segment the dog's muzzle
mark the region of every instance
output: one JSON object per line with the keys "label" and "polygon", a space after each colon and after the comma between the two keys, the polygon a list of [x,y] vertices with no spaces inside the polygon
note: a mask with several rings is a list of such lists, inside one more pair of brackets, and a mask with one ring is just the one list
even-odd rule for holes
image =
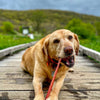
{"label": "dog's muzzle", "polygon": [[74,56],[69,56],[65,58],[62,58],[61,62],[67,66],[68,67],[72,67],[74,64]]}
{"label": "dog's muzzle", "polygon": [[65,56],[69,56],[72,55],[73,51],[73,48],[70,46],[68,46],[64,48],[64,50]]}

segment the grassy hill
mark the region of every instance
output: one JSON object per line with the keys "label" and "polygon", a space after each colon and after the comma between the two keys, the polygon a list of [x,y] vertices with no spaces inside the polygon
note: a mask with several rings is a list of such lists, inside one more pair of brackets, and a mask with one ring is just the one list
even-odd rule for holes
{"label": "grassy hill", "polygon": [[[85,34],[89,34],[86,36],[93,35],[90,33],[93,33],[96,35],[91,37],[96,37],[90,39],[89,37],[85,39],[80,38],[80,43],[83,45],[98,51],[100,51],[100,44],[99,46],[100,40],[100,17],[93,16],[89,15],[81,14],[73,12],[68,11],[52,10],[36,10],[20,11],[2,10],[0,10],[0,44],[0,49],[6,48],[10,46],[13,46],[18,44],[25,43],[32,41],[34,41],[27,38],[28,37],[18,36],[18,34],[14,35],[13,34],[9,34],[10,32],[7,33],[7,30],[2,30],[2,26],[4,25],[4,22],[8,21],[12,23],[10,26],[13,30],[13,25],[14,27],[14,32],[12,33],[16,33],[21,32],[22,25],[23,26],[32,26],[33,30],[31,30],[31,32],[36,34],[36,38],[35,40],[42,38],[45,35],[52,32],[53,31],[57,29],[65,28],[77,30],[75,31],[78,31],[74,33],[80,32],[80,35]],[[78,20],[71,22],[70,22],[73,18]],[[69,24],[70,26],[72,23],[73,27],[69,26],[72,28],[68,28]],[[7,27],[8,29],[9,30],[9,22]],[[38,33],[42,33],[43,34],[38,34]],[[74,25],[75,23],[76,25],[76,26]],[[93,32],[92,31],[93,28]],[[79,21],[80,20],[82,21]],[[8,36],[9,35],[11,36]]]}
{"label": "grassy hill", "polygon": [[[19,26],[33,26],[34,30],[36,27],[36,17],[39,16],[39,19],[43,19],[41,23],[41,29],[40,29],[41,31],[49,33],[50,32],[54,31],[55,29],[62,28],[72,19],[74,18],[78,18],[87,23],[95,24],[93,23],[97,22],[100,22],[100,17],[93,16],[82,14],[77,13],[68,11],[52,10],[34,10],[22,11],[18,11],[4,10],[0,10],[0,26],[2,25],[4,21],[9,21],[13,23],[14,25],[16,30],[20,29],[19,28]],[[41,13],[41,14],[38,13],[42,12]],[[35,15],[37,16],[34,16]]]}

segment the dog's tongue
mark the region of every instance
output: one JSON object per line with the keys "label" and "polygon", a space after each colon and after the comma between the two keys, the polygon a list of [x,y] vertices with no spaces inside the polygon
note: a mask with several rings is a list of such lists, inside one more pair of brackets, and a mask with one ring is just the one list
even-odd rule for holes
{"label": "dog's tongue", "polygon": [[67,59],[66,63],[69,67],[70,64],[69,60]]}
{"label": "dog's tongue", "polygon": [[72,67],[74,64],[74,57],[72,56],[68,56],[70,57],[64,58],[62,59],[62,63],[63,63],[68,67]]}
{"label": "dog's tongue", "polygon": [[74,62],[73,58],[72,60],[72,64]]}

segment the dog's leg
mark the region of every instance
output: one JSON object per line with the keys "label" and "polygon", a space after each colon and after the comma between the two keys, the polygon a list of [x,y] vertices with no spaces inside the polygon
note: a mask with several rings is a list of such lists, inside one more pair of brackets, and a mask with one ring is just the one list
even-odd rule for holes
{"label": "dog's leg", "polygon": [[21,67],[23,71],[27,71],[22,61],[20,67]]}
{"label": "dog's leg", "polygon": [[[34,71],[33,84],[35,92],[35,96],[34,100],[44,100],[44,96],[42,88],[43,81],[44,81],[46,76],[42,68],[42,65],[40,63],[36,62],[36,65],[34,67]],[[43,67],[44,67],[44,66],[43,65]]]}
{"label": "dog's leg", "polygon": [[35,92],[35,96],[34,100],[44,100],[44,96],[42,88],[43,79],[42,81],[41,77],[34,77],[33,82],[33,84]]}
{"label": "dog's leg", "polygon": [[74,72],[74,70],[75,69],[71,68],[67,71],[70,72]]}
{"label": "dog's leg", "polygon": [[50,97],[46,99],[49,100],[58,100],[58,95],[61,88],[63,84],[65,76],[66,76],[66,74],[61,77],[56,81],[55,82],[53,86],[53,88],[50,94]]}

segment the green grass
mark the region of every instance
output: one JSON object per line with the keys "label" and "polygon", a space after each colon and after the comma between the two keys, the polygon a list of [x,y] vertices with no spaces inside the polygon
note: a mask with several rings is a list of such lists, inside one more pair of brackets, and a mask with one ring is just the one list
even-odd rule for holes
{"label": "green grass", "polygon": [[100,52],[100,37],[95,38],[97,39],[80,39],[80,44],[84,46],[97,51]]}
{"label": "green grass", "polygon": [[0,50],[5,48],[17,45],[27,43],[38,40],[44,36],[40,34],[39,35],[35,34],[35,36],[34,40],[32,40],[25,36],[9,35],[4,35],[0,34]]}
{"label": "green grass", "polygon": [[[0,50],[3,49],[13,46],[25,43],[28,43],[34,41],[40,40],[43,36],[42,34],[34,34],[35,38],[34,40],[29,39],[29,38],[24,36],[10,35],[4,35],[0,34]],[[98,38],[92,40],[90,39],[80,39],[80,44],[86,47],[90,48],[99,52],[100,52],[100,37],[96,37]]]}
{"label": "green grass", "polygon": [[[41,34],[34,34],[35,38],[36,39],[32,40],[25,36],[9,35],[4,35],[0,34],[0,50],[5,48],[17,45],[25,43],[30,43],[28,42],[36,41],[42,38],[44,36]],[[95,39],[90,40],[92,39],[80,39],[80,44],[86,47],[90,48],[99,52],[100,52],[100,37],[98,37]]]}
{"label": "green grass", "polygon": [[[0,50],[8,47],[14,46],[20,44],[27,43],[38,40],[44,36],[40,34],[35,34],[35,38],[36,39],[32,40],[27,37],[23,37],[15,35],[1,35],[3,34],[5,34],[2,29],[3,28],[2,26],[5,21],[7,21],[11,22],[14,26],[14,30],[19,33],[20,31],[19,32],[20,27],[27,26],[32,26],[32,27],[35,32],[36,28],[36,24],[37,26],[36,20],[34,16],[34,12],[36,14],[35,12],[37,12],[37,17],[38,15],[38,11],[44,12],[43,13],[44,17],[44,21],[41,23],[40,32],[46,34],[53,32],[54,30],[64,28],[69,22],[69,21],[73,19],[73,18],[80,19],[84,22],[87,23],[92,23],[95,28],[98,35],[100,36],[99,29],[99,27],[96,27],[100,25],[98,23],[95,25],[96,22],[100,22],[100,17],[93,16],[82,14],[77,13],[68,11],[51,10],[36,10],[20,11],[3,10],[0,10],[0,33],[3,33],[1,34],[0,34]],[[80,44],[89,48],[96,50],[100,52],[100,37],[94,40],[88,39],[80,39]]]}
{"label": "green grass", "polygon": [[[74,18],[77,18],[82,20],[83,22],[95,24],[94,25],[96,28],[95,23],[96,22],[100,22],[100,17],[93,16],[82,14],[77,13],[68,11],[54,10],[35,10],[19,11],[4,10],[0,10],[0,26],[4,25],[3,24],[3,22],[8,21],[12,22],[13,26],[14,24],[14,30],[15,28],[18,32],[19,31],[19,27],[22,26],[32,26],[35,31],[37,23],[36,19],[39,18],[38,21],[40,18],[44,20],[41,23],[40,32],[43,32],[44,33],[43,29],[44,31],[45,29],[45,33],[50,33],[56,29],[64,28],[68,23],[68,22]],[[40,16],[41,17],[38,17],[39,13],[37,12],[41,11],[44,17],[44,18]],[[37,16],[34,16],[35,15]]]}

